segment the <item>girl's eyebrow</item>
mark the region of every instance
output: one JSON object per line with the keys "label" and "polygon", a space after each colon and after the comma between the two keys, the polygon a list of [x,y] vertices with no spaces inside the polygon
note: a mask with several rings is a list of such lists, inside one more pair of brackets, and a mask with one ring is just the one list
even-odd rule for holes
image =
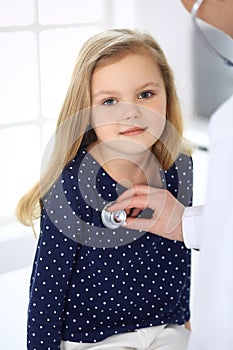
{"label": "girl's eyebrow", "polygon": [[[158,88],[160,88],[162,84],[156,81],[149,81],[135,88],[136,91],[139,91],[149,87]],[[93,93],[93,98],[98,98],[99,96],[106,95],[114,95],[118,93],[118,91],[116,90],[99,90],[101,91],[97,91],[94,95]]]}
{"label": "girl's eyebrow", "polygon": [[148,87],[158,88],[161,87],[161,83],[160,83],[156,81],[150,81],[148,82],[147,82],[137,88],[136,90],[141,90]]}
{"label": "girl's eyebrow", "polygon": [[114,95],[118,92],[115,90],[99,90],[101,91],[97,91],[94,95],[93,93],[93,98],[96,98],[103,95]]}

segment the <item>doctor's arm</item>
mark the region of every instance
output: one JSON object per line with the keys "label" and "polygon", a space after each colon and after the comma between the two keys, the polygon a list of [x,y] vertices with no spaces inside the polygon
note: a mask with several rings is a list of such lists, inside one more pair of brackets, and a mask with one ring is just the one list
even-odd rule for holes
{"label": "doctor's arm", "polygon": [[[168,239],[173,240],[183,241],[188,248],[200,249],[200,230],[203,207],[189,207],[185,208],[169,191],[163,189],[159,189],[143,185],[136,185],[119,196],[116,202],[112,205],[108,207],[107,211],[115,211],[124,209],[126,211],[127,215],[126,227],[134,229],[147,231]],[[150,208],[153,212],[152,217],[148,219],[136,217],[143,209]]]}

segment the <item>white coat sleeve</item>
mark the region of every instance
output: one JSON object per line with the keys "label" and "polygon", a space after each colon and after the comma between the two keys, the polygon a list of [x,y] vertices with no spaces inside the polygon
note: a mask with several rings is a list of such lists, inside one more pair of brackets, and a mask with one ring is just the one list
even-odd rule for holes
{"label": "white coat sleeve", "polygon": [[220,349],[229,350],[233,349],[232,315],[233,315],[233,280],[232,276],[233,266],[233,256],[232,252],[233,242],[233,229],[232,224],[233,202],[233,187],[232,183],[233,165],[233,94],[214,114],[211,118],[209,126],[209,136],[210,140],[209,147],[208,179],[206,193],[205,206],[202,229],[200,260],[199,259],[197,286],[194,292],[195,296],[192,323],[192,330],[188,347],[188,350],[218,350]]}
{"label": "white coat sleeve", "polygon": [[203,211],[204,207],[202,206],[196,206],[192,207],[187,207],[184,212],[182,222],[182,228],[183,232],[184,242],[187,248],[201,249],[200,248],[201,234],[201,230],[203,215]]}

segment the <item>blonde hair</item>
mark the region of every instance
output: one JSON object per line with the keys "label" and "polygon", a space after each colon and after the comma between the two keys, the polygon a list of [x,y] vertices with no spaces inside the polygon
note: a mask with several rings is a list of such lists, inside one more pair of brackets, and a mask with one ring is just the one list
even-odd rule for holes
{"label": "blonde hair", "polygon": [[[137,30],[123,29],[111,29],[98,34],[92,37],[85,43],[81,49],[72,75],[71,80],[57,123],[55,137],[55,143],[49,163],[39,182],[35,184],[33,188],[22,197],[17,206],[16,213],[19,220],[24,224],[29,226],[33,226],[33,221],[40,217],[41,207],[41,199],[56,180],[64,168],[75,156],[80,146],[91,144],[95,139],[95,135],[93,130],[89,130],[90,119],[89,110],[91,106],[91,80],[94,69],[101,64],[105,64],[109,60],[113,60],[118,59],[119,55],[123,55],[131,53],[148,53],[154,58],[155,62],[160,70],[164,82],[167,99],[167,103],[166,126],[161,138],[155,144],[153,151],[163,169],[168,169],[173,164],[181,149],[183,129],[181,111],[178,98],[176,92],[173,74],[168,64],[165,56],[160,47],[151,35]],[[169,132],[170,126],[177,132]]]}

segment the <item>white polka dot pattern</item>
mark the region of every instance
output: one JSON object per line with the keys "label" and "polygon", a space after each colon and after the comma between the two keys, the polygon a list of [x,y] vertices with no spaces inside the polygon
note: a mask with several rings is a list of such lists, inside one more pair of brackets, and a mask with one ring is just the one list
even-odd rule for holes
{"label": "white polka dot pattern", "polygon": [[[85,150],[81,150],[68,166],[43,200],[43,206],[41,218],[41,230],[32,273],[30,291],[30,300],[28,312],[28,350],[59,350],[61,339],[79,342],[97,342],[114,334],[131,331],[137,328],[148,327],[166,323],[175,323],[182,324],[190,318],[189,303],[190,279],[190,251],[180,242],[166,240],[152,234],[123,228],[112,230],[105,229],[101,221],[101,210],[106,203],[115,199],[124,189],[113,181]],[[192,159],[182,154],[171,169],[161,173],[163,185],[186,206],[191,205],[192,197]]]}

